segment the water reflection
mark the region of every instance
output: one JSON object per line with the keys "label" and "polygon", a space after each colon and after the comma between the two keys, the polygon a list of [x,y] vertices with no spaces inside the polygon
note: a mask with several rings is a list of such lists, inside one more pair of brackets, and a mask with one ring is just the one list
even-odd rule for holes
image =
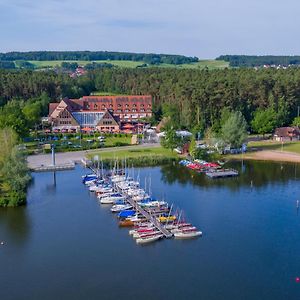
{"label": "water reflection", "polygon": [[48,183],[46,184],[46,188],[47,192],[51,192],[49,193],[54,194],[56,193],[57,182],[56,181],[56,172],[53,172],[52,180]]}
{"label": "water reflection", "polygon": [[20,207],[16,208],[0,208],[0,228],[1,228],[0,232],[4,232],[5,236],[9,237],[12,241],[18,245],[21,245],[25,243],[30,233],[30,229],[31,225],[26,207]]}
{"label": "water reflection", "polygon": [[299,180],[299,172],[300,164],[280,163],[257,161],[234,161],[226,164],[226,167],[237,169],[241,175],[236,178],[212,179],[206,177],[205,174],[201,174],[179,165],[166,165],[161,168],[162,176],[162,180],[166,183],[171,184],[176,182],[184,185],[189,184],[205,187],[218,187],[225,186],[232,190],[238,190],[242,187],[247,186],[255,188],[259,188],[269,184],[285,183],[291,180]]}

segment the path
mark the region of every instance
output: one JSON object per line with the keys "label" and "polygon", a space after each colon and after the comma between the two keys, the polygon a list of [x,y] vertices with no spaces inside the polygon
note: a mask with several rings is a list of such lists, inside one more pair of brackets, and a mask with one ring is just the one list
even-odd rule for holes
{"label": "path", "polygon": [[[159,142],[155,144],[143,144],[139,145],[127,146],[107,148],[102,148],[91,150],[83,151],[61,152],[56,153],[56,164],[60,165],[62,164],[66,164],[74,162],[78,162],[85,158],[87,154],[91,154],[96,153],[94,154],[104,151],[113,151],[133,149],[139,148],[156,147],[160,147],[160,146]],[[45,165],[43,166],[50,165],[52,162],[52,158],[51,154],[39,154],[37,155],[32,155],[27,158],[29,168],[35,168]]]}
{"label": "path", "polygon": [[300,163],[300,155],[296,153],[284,151],[272,150],[264,150],[255,152],[252,153],[250,152],[243,155],[233,155],[232,158],[242,159],[259,160],[272,161],[293,162]]}

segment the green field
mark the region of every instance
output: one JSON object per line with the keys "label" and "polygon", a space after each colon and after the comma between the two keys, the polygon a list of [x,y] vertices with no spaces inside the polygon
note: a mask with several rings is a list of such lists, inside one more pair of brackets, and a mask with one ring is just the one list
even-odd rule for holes
{"label": "green field", "polygon": [[249,150],[254,150],[252,151],[259,150],[269,150],[284,151],[296,153],[300,154],[300,141],[298,142],[284,142],[283,144],[280,142],[269,140],[266,141],[250,142],[249,142],[248,146]]}
{"label": "green field", "polygon": [[[131,61],[119,60],[107,60],[85,61],[72,61],[68,60],[66,61],[58,60],[53,61],[28,61],[33,64],[34,64],[37,69],[50,67],[51,68],[60,66],[62,62],[70,62],[68,63],[76,62],[80,65],[84,66],[85,65],[92,62],[101,63],[109,63],[122,68],[135,68],[141,65],[146,63],[144,62]],[[180,65],[168,64],[161,64],[157,66],[153,66],[149,65],[148,67],[157,67],[169,68],[192,69],[202,69],[206,68],[211,69],[223,69],[229,67],[229,63],[224,61],[214,60],[201,60],[196,63],[184,64]],[[18,61],[15,61],[15,65],[18,66]]]}
{"label": "green field", "polygon": [[[68,62],[70,63],[75,62],[79,63],[77,64],[83,66],[85,65],[93,62],[100,63],[107,63],[112,64],[119,67],[128,68],[135,68],[140,65],[144,63],[143,62],[115,60],[110,61],[108,60],[85,61],[68,61],[70,60],[65,61],[59,60],[61,61],[55,60],[57,61],[28,61],[33,64],[38,68],[56,67],[60,66],[62,62]],[[17,64],[17,60],[15,63]]]}
{"label": "green field", "polygon": [[99,151],[89,155],[90,158],[94,157],[97,153],[101,159],[122,159],[146,157],[162,157],[175,158],[179,156],[176,153],[164,148],[160,147],[144,147],[146,148],[124,149],[110,149]]}

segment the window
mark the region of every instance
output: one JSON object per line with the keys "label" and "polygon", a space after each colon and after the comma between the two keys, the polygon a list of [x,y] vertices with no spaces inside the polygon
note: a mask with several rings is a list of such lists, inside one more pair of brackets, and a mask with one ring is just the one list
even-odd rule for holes
{"label": "window", "polygon": [[94,104],[94,108],[95,110],[98,109],[98,105],[96,104]]}

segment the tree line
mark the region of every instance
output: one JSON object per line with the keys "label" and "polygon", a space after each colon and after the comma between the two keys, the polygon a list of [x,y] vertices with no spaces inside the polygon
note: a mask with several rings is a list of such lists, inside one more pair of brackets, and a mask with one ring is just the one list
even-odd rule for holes
{"label": "tree line", "polygon": [[12,128],[4,128],[0,130],[0,141],[1,145],[0,158],[0,207],[13,206],[17,206],[22,205],[26,203],[26,189],[31,179],[24,154],[17,146],[18,142],[18,136]]}
{"label": "tree line", "polygon": [[82,60],[86,61],[103,60],[119,60],[142,61],[151,64],[159,64],[163,63],[170,64],[182,64],[194,62],[198,61],[198,57],[189,57],[181,55],[161,54],[132,53],[122,52],[95,51],[33,51],[29,52],[16,52],[0,53],[0,61],[14,61],[18,60],[33,61],[42,61],[65,60]]}
{"label": "tree line", "polygon": [[223,60],[229,62],[230,67],[260,67],[266,65],[274,65],[279,66],[277,65],[288,66],[293,65],[297,66],[300,65],[300,56],[271,56],[273,55],[259,56],[237,55],[222,55],[215,59],[218,60]]}
{"label": "tree line", "polygon": [[[118,94],[152,94],[154,116],[151,121],[156,124],[164,117],[168,117],[176,128],[184,128],[190,130],[203,132],[208,128],[212,128],[216,132],[221,130],[221,119],[223,110],[240,111],[246,120],[248,131],[260,133],[271,132],[276,127],[292,124],[300,105],[300,70],[292,68],[286,70],[264,69],[257,70],[251,69],[200,70],[152,68],[146,69],[125,69],[106,68],[89,71],[87,75],[73,79],[66,75],[52,72],[15,71],[0,71],[0,107],[13,99],[22,103],[20,110],[27,103],[44,102],[40,111],[44,115],[49,101],[57,101],[64,97],[77,98],[95,91]],[[43,95],[43,100],[35,100]]]}

